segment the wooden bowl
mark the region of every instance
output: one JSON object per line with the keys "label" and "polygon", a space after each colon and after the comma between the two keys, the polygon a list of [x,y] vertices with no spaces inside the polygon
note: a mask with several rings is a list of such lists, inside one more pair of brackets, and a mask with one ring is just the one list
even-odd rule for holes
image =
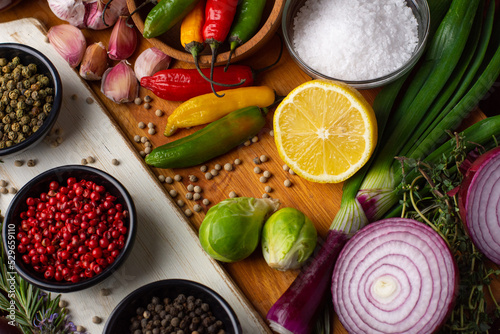
{"label": "wooden bowl", "polygon": [[[248,41],[236,49],[231,59],[231,62],[241,60],[255,53],[271,39],[281,24],[281,18],[285,0],[267,0],[259,28],[254,36]],[[190,63],[194,63],[193,56],[184,49],[180,42],[180,22],[171,29],[162,35],[155,38],[148,39],[153,45],[168,55],[175,59]],[[144,7],[137,13],[131,16],[136,26],[142,34],[144,30],[144,23],[148,13],[155,6],[151,4]],[[229,46],[227,42],[219,47],[219,53],[216,60],[216,65],[221,65],[227,62],[229,55]],[[206,47],[199,59],[199,64],[204,67],[209,66],[211,62],[211,52],[209,47]],[[132,13],[143,0],[127,0],[128,9]]]}

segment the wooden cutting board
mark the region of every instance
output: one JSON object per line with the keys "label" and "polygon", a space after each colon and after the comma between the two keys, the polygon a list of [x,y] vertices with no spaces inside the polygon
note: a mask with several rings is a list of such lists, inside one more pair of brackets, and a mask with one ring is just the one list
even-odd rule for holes
{"label": "wooden cutting board", "polygon": [[[41,51],[54,63],[60,74],[63,84],[63,106],[55,128],[62,130],[63,143],[55,149],[45,142],[17,156],[6,158],[0,166],[1,179],[8,180],[9,185],[19,189],[31,178],[48,169],[65,164],[79,164],[82,158],[92,156],[97,160],[91,166],[104,170],[118,179],[130,192],[137,208],[139,225],[136,242],[130,256],[118,271],[97,286],[80,292],[65,294],[62,298],[68,300],[72,318],[75,324],[82,325],[92,334],[102,333],[103,324],[97,325],[90,320],[96,315],[106,319],[116,305],[128,294],[137,288],[153,281],[170,278],[190,279],[207,285],[222,295],[234,309],[245,333],[270,333],[269,329],[239,289],[221,266],[204,253],[193,228],[180,214],[154,175],[145,166],[140,157],[120,129],[79,76],[55,51],[46,41],[44,29],[36,19],[24,19],[18,21],[0,24],[0,42],[15,42],[29,45]],[[37,159],[36,167],[15,167],[14,160]],[[13,195],[0,196],[0,208],[4,213]],[[112,294],[105,297],[100,295],[100,288],[111,288]],[[118,159],[120,163],[117,167],[111,163],[111,159]]]}

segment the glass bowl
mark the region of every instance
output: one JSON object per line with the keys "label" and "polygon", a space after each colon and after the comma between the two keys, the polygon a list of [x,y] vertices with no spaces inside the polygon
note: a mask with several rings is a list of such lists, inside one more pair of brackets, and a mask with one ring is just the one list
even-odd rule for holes
{"label": "glass bowl", "polygon": [[406,0],[407,4],[412,10],[418,23],[418,44],[409,60],[400,68],[384,76],[368,80],[356,81],[343,80],[342,78],[336,78],[323,74],[312,68],[302,59],[294,49],[293,41],[294,35],[293,25],[295,16],[307,0],[287,0],[284,7],[282,21],[282,28],[286,46],[292,58],[302,70],[315,79],[321,79],[335,81],[340,81],[359,89],[369,89],[385,85],[401,77],[411,70],[422,54],[425,48],[429,32],[430,22],[430,11],[426,0]]}

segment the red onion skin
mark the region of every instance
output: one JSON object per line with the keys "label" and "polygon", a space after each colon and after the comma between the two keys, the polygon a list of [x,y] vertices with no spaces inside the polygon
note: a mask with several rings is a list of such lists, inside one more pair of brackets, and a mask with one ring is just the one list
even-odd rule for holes
{"label": "red onion skin", "polygon": [[267,315],[267,319],[272,323],[277,323],[291,332],[295,334],[307,334],[311,332],[314,318],[326,295],[331,282],[331,276],[337,257],[348,239],[347,235],[342,231],[329,230],[326,241],[322,246],[319,252],[310,264],[304,268],[292,284],[271,308]]}

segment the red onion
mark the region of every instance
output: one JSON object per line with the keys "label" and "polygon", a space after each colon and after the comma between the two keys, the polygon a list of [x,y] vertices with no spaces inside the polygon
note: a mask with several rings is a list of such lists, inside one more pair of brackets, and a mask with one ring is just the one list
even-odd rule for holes
{"label": "red onion", "polygon": [[456,294],[458,275],[453,256],[443,239],[427,225],[410,219],[391,218],[371,224],[361,230],[347,242],[338,259],[333,273],[332,284],[332,292],[334,308],[340,320],[349,333],[432,333],[444,323],[451,311]]}
{"label": "red onion", "polygon": [[469,233],[471,239],[478,249],[487,257],[495,263],[500,265],[500,147],[487,152],[474,161],[468,170],[460,187],[459,194],[459,206],[462,219]]}

